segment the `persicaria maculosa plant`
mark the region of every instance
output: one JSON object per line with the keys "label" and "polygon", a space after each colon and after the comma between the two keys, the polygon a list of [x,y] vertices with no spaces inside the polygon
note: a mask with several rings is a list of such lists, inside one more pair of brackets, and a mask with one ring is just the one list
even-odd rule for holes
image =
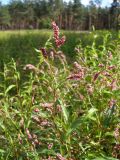
{"label": "persicaria maculosa plant", "polygon": [[9,64],[4,66],[4,73],[1,73],[2,80],[0,85],[1,90],[0,97],[1,95],[0,105],[1,103],[0,114],[1,123],[0,138],[1,139],[0,146],[0,154],[1,160],[9,159],[18,159],[29,160],[33,159],[38,160],[68,160],[103,159],[109,159],[114,160],[120,158],[119,147],[120,149],[120,134],[119,119],[120,113],[119,109],[120,103],[119,97],[120,93],[120,81],[119,77],[120,73],[119,71],[120,67],[120,58],[118,49],[120,45],[120,42],[112,41],[112,44],[107,42],[108,35],[105,35],[103,44],[100,48],[96,48],[94,41],[92,46],[87,46],[83,49],[81,45],[76,46],[76,61],[69,64],[60,48],[65,42],[65,36],[61,36],[58,27],[55,22],[52,22],[53,32],[53,37],[46,42],[44,47],[40,47],[40,49],[36,50],[38,55],[39,61],[37,65],[28,64],[23,68],[24,76],[24,83],[21,79],[20,73],[17,70],[16,64],[13,60]]}

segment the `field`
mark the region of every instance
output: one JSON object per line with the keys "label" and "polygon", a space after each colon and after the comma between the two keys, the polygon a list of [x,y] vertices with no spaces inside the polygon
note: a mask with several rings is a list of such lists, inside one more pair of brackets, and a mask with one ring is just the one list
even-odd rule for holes
{"label": "field", "polygon": [[[51,36],[52,36],[52,31],[48,30],[30,30],[26,31],[1,31],[0,34],[0,60],[2,65],[3,62],[9,62],[12,56],[15,60],[21,61],[21,64],[32,63],[36,64],[37,57],[35,56],[35,52],[34,48],[39,48],[43,46],[48,38]],[[96,45],[102,45],[103,43],[103,38],[105,33],[106,35],[106,31],[100,31],[95,33],[93,32],[85,32],[63,31],[62,34],[64,33],[66,36],[66,42],[64,46],[62,46],[62,49],[65,54],[66,54],[68,59],[70,58],[72,61],[72,58],[75,58],[76,54],[74,51],[76,45],[80,44],[80,40],[82,44],[82,47],[86,47],[88,45],[92,45],[93,39],[94,39],[94,35],[99,35],[97,39],[96,40]],[[119,33],[115,32],[112,32],[112,38],[109,39],[118,39],[118,37]]]}
{"label": "field", "polygon": [[[61,31],[60,38],[54,27],[54,31],[44,30],[10,31],[0,32],[0,116],[0,160],[84,160],[120,160],[120,77],[120,33],[113,31],[101,31],[85,32]],[[64,42],[64,34],[66,37],[66,41]]]}

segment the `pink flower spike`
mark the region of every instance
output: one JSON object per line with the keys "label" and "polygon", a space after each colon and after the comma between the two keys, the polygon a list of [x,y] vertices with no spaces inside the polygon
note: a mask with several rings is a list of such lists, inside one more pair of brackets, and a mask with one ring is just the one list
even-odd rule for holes
{"label": "pink flower spike", "polygon": [[53,146],[53,143],[49,143],[48,146],[49,151]]}
{"label": "pink flower spike", "polygon": [[59,28],[53,20],[52,25],[54,33],[54,38],[57,49],[58,48],[65,43],[66,37],[64,35],[61,39],[59,36],[60,32],[59,33]]}
{"label": "pink flower spike", "polygon": [[114,79],[110,85],[110,86],[113,92],[114,91],[118,89],[118,88],[116,80]]}
{"label": "pink flower spike", "polygon": [[99,76],[101,72],[98,72],[94,75],[93,80],[94,81],[96,81]]}
{"label": "pink flower spike", "polygon": [[82,78],[83,78],[82,74],[71,74],[68,78],[67,76],[67,80],[78,80]]}
{"label": "pink flower spike", "polygon": [[22,139],[19,133],[18,135],[18,139],[20,144],[22,144]]}
{"label": "pink flower spike", "polygon": [[37,107],[36,109],[35,107],[34,112],[38,113],[40,111]]}
{"label": "pink flower spike", "polygon": [[31,135],[29,130],[26,128],[26,133],[29,140],[31,140],[32,139],[32,135]]}
{"label": "pink flower spike", "polygon": [[40,52],[41,51],[43,56],[46,58],[47,58],[48,54],[45,48],[40,48]]}
{"label": "pink flower spike", "polygon": [[108,70],[116,69],[115,68],[114,64],[113,66],[110,66],[109,65]]}
{"label": "pink flower spike", "polygon": [[66,160],[66,158],[65,158],[60,154],[58,152],[57,157],[58,159],[61,160]]}
{"label": "pink flower spike", "polygon": [[34,65],[30,64],[29,64],[25,65],[26,66],[22,69],[24,70],[28,70],[26,69],[36,71],[37,69]]}
{"label": "pink flower spike", "polygon": [[97,66],[101,68],[104,67],[104,64],[101,63]]}

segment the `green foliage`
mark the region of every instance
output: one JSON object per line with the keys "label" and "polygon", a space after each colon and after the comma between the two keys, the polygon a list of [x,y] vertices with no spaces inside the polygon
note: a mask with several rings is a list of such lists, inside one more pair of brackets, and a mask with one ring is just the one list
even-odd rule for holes
{"label": "green foliage", "polygon": [[[37,55],[36,57],[34,53],[34,48],[38,48],[39,50],[39,47],[44,45],[47,40],[52,34],[53,33],[49,30],[24,30],[22,31],[5,31],[7,32],[1,31],[0,34],[0,59],[0,71],[3,67],[3,62],[9,62],[11,59],[11,57],[15,59],[15,61],[19,64],[26,65],[24,64],[31,63],[36,64],[38,61]],[[68,31],[64,31],[61,33],[65,35],[67,40],[62,48],[63,51],[67,57],[68,61],[70,62],[75,60],[76,54],[74,51],[74,49],[79,42],[81,42],[82,48],[92,45],[92,42],[94,38],[94,35],[98,35],[96,38],[96,47],[101,46],[102,49],[103,45],[103,36],[107,34],[107,31],[96,31],[95,33],[93,32],[80,32]],[[114,40],[118,38],[119,33],[115,32],[111,32],[111,34],[110,41]],[[114,50],[114,47],[111,48]]]}
{"label": "green foliage", "polygon": [[[27,59],[27,56],[22,55],[25,60],[22,65],[30,59],[30,63],[33,62],[32,64],[27,64],[23,67],[21,67],[21,63],[16,63],[13,59],[9,62],[3,64],[3,71],[0,72],[0,154],[1,160],[9,160],[16,159],[27,160],[57,159],[90,160],[94,159],[99,160],[105,159],[110,160],[120,159],[120,154],[119,150],[120,144],[119,122],[120,110],[120,93],[119,89],[120,83],[120,49],[120,43],[119,39],[115,39],[111,32],[94,32],[90,34],[81,34],[81,42],[76,45],[74,59],[67,54],[71,60],[67,62],[66,58],[61,49],[65,50],[70,50],[70,42],[74,47],[75,43],[74,38],[72,39],[74,33],[66,33],[67,37],[70,36],[66,45],[60,48],[56,48],[53,44],[54,39],[51,37],[45,44],[42,50],[32,44],[30,37],[27,39],[31,45],[38,49],[33,50],[34,56]],[[25,41],[24,37],[20,37],[20,42]],[[34,57],[38,58],[34,61]],[[79,34],[76,32],[75,36]],[[89,40],[86,43],[85,40]],[[19,47],[25,47],[23,45]]]}
{"label": "green foliage", "polygon": [[10,29],[33,29],[50,28],[50,22],[51,20],[55,20],[58,24],[61,29],[72,30],[91,30],[93,26],[97,29],[119,29],[119,21],[120,23],[119,16],[119,2],[117,2],[118,7],[113,4],[111,7],[102,7],[102,0],[91,0],[89,1],[89,5],[86,6],[82,4],[81,0],[73,0],[66,2],[62,0],[10,0],[7,5],[2,5],[0,2],[0,28],[1,30]]}

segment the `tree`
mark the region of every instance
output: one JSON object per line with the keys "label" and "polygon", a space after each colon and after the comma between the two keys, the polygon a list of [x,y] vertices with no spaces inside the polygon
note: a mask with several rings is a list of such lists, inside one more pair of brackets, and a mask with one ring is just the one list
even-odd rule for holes
{"label": "tree", "polygon": [[[11,0],[9,4],[8,5],[4,5],[0,4],[0,28],[3,29],[11,28],[12,29],[16,29],[45,28],[50,28],[51,24],[51,20],[55,20],[57,24],[58,24],[60,28],[72,30],[90,30],[94,24],[96,29],[100,29],[107,28],[105,29],[111,28],[115,28],[119,26],[118,24],[120,16],[119,11],[120,2],[116,0],[114,0],[111,6],[110,12],[109,13],[109,8],[102,8],[101,6],[102,0],[91,0],[89,1],[89,5],[87,6],[82,5],[81,0],[72,0],[68,2],[66,2],[62,0]],[[111,19],[113,23],[114,20],[114,25],[110,22],[110,18]]]}
{"label": "tree", "polygon": [[13,29],[18,28],[20,29],[23,23],[25,16],[26,10],[25,6],[21,0],[11,0],[10,4],[9,5],[9,11],[11,18],[11,25]]}
{"label": "tree", "polygon": [[10,18],[11,20],[9,13],[8,8],[9,7],[0,5],[0,29],[8,29],[10,26]]}
{"label": "tree", "polygon": [[48,0],[49,15],[51,19],[55,20],[58,24],[61,29],[62,27],[62,14],[64,10],[64,5],[63,0]]}
{"label": "tree", "polygon": [[82,22],[81,24],[82,20],[82,15],[83,17],[82,12],[82,5],[80,0],[74,0],[73,3],[73,17],[74,21],[72,22],[74,23],[73,26],[74,24],[73,29],[75,29],[80,30],[81,28],[81,26]]}
{"label": "tree", "polygon": [[88,10],[89,8],[89,30],[91,30],[93,25],[94,27],[96,25],[95,20],[96,22],[97,12],[96,6],[93,0],[90,0],[89,3]]}
{"label": "tree", "polygon": [[113,0],[112,5],[111,3],[110,14],[110,18],[111,16],[110,20],[111,18],[110,24],[112,28],[114,28],[118,29],[120,21],[120,2],[116,1],[118,0]]}

